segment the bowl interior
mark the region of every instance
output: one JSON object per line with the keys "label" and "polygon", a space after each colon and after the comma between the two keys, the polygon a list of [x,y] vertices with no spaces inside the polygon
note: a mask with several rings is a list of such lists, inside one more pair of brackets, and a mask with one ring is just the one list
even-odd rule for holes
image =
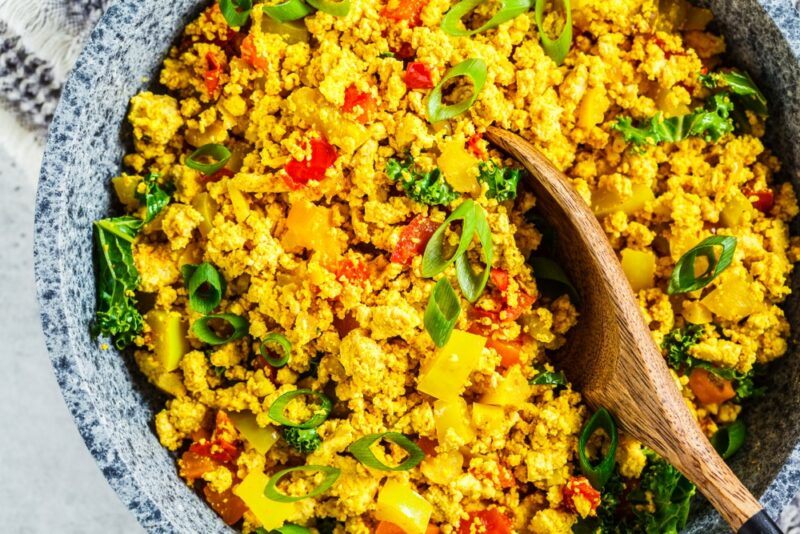
{"label": "bowl interior", "polygon": [[[88,334],[95,307],[95,288],[92,262],[92,222],[109,214],[112,208],[109,179],[117,174],[128,138],[125,120],[129,99],[155,79],[163,57],[186,23],[207,3],[194,0],[131,0],[114,4],[94,31],[65,89],[51,131],[41,174],[36,210],[35,261],[42,322],[56,375],[82,436],[110,484],[147,530],[154,532],[226,532],[230,531],[177,476],[173,457],[159,445],[151,424],[164,399],[139,374],[131,357],[102,347]],[[728,41],[733,63],[749,70],[767,94],[771,107],[770,146],[785,160],[784,177],[797,182],[800,165],[800,17],[787,0],[720,0],[709,2]],[[797,345],[794,341],[789,356],[773,365],[768,394],[750,407],[745,418],[750,431],[747,446],[732,465],[748,486],[757,493],[775,516],[794,494],[800,479],[799,419],[788,415],[800,412],[800,359],[796,358]],[[690,533],[726,531],[714,511],[702,507],[687,529]],[[793,297],[786,307],[792,325],[800,325],[800,301]],[[800,290],[800,280],[795,276],[793,286]]]}

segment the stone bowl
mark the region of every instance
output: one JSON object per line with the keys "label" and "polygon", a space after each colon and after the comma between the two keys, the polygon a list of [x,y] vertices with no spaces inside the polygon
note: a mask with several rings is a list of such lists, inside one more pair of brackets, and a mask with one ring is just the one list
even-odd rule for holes
{"label": "stone bowl", "polygon": [[[164,400],[137,371],[130,355],[103,348],[89,333],[95,307],[95,280],[92,262],[92,221],[111,214],[110,178],[118,173],[125,147],[130,145],[130,132],[125,122],[129,99],[152,82],[171,43],[208,2],[195,0],[126,0],[111,7],[93,32],[65,88],[50,131],[39,184],[35,224],[35,267],[41,319],[56,376],[82,437],[108,481],[146,530],[153,532],[231,532],[177,475],[173,456],[158,443],[151,421]],[[768,97],[772,110],[770,146],[783,157],[785,179],[799,181],[800,162],[800,15],[789,0],[719,0],[709,2],[727,39],[734,63],[750,71]],[[773,365],[768,394],[746,412],[750,438],[732,466],[775,518],[792,498],[800,482],[800,362],[794,341],[790,355]],[[687,532],[706,533],[727,531],[716,512],[701,505],[688,526]],[[798,335],[800,303],[796,297],[787,304],[787,312]]]}

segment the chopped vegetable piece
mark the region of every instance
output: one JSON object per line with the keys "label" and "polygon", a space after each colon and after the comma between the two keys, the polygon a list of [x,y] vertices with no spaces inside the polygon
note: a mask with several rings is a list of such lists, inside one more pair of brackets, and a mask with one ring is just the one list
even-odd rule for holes
{"label": "chopped vegetable piece", "polygon": [[558,387],[565,387],[568,385],[568,381],[563,371],[554,372],[542,371],[529,381],[529,384],[534,385],[544,385]]}
{"label": "chopped vegetable piece", "polygon": [[[462,255],[466,252],[473,240],[477,224],[477,211],[474,201],[466,200],[457,208],[451,214],[436,231],[426,245],[422,265],[422,276],[427,277],[433,277],[443,272],[447,267],[451,265]],[[445,234],[450,225],[458,221],[462,222],[461,235],[459,239],[459,246],[451,256],[446,257],[444,248]]]}
{"label": "chopped vegetable piece", "polygon": [[676,534],[683,529],[687,521],[692,498],[696,492],[696,487],[690,482],[676,469],[663,459],[655,457],[654,453],[650,453],[650,458],[640,478],[639,487],[627,496],[627,500],[631,504],[637,519],[637,525],[633,525],[631,532],[643,532],[647,534]]}
{"label": "chopped vegetable piece", "polygon": [[[206,175],[212,175],[223,168],[230,159],[232,154],[225,146],[212,143],[201,146],[186,159],[185,165]],[[210,158],[211,163],[204,163]]]}
{"label": "chopped vegetable piece", "polygon": [[[737,239],[731,236],[713,236],[704,240],[683,255],[677,263],[670,280],[668,291],[670,295],[690,292],[705,287],[730,266],[736,249]],[[696,275],[695,266],[698,256],[707,259],[708,266],[702,274]],[[718,258],[714,247],[722,247]]]}
{"label": "chopped vegetable piece", "polygon": [[[304,465],[285,469],[278,472],[269,479],[263,491],[265,496],[270,500],[281,503],[292,503],[311,498],[317,497],[323,494],[332,487],[341,474],[341,469],[333,467],[318,465]],[[292,496],[282,493],[277,487],[278,483],[286,476],[294,472],[323,473],[324,477],[320,483],[311,491],[308,494],[300,496]]]}
{"label": "chopped vegetable piece", "polygon": [[341,110],[346,113],[352,113],[356,111],[361,111],[357,118],[360,123],[365,124],[369,121],[371,116],[377,108],[377,104],[374,98],[370,93],[361,91],[354,85],[350,85],[346,90],[344,104]]}
{"label": "chopped vegetable piece", "polygon": [[458,529],[458,534],[472,534],[476,533],[497,534],[511,534],[512,530],[512,520],[506,515],[496,508],[491,508],[483,511],[470,512],[468,518],[460,522]]}
{"label": "chopped vegetable piece", "polygon": [[560,265],[551,259],[543,257],[530,257],[529,262],[532,268],[534,276],[540,289],[544,289],[549,285],[551,286],[555,284],[562,294],[566,290],[573,299],[578,300],[578,295],[577,291]]}
{"label": "chopped vegetable piece", "polygon": [[249,412],[228,413],[228,415],[235,427],[244,438],[255,450],[261,454],[266,454],[279,439],[279,435],[276,429],[270,425],[266,427],[262,427],[258,425],[255,415]]}
{"label": "chopped vegetable piece", "polygon": [[[582,472],[596,489],[602,489],[611,477],[613,473],[615,464],[615,455],[618,443],[618,435],[615,422],[612,416],[605,408],[601,408],[591,417],[582,430],[579,440],[579,462]],[[610,441],[607,451],[596,465],[591,462],[586,451],[586,447],[590,439],[598,430],[603,430]]]}
{"label": "chopped vegetable piece", "polygon": [[338,154],[335,148],[324,138],[315,138],[310,141],[311,151],[310,159],[300,161],[295,159],[286,164],[285,170],[291,180],[290,184],[295,188],[299,188],[305,185],[310,181],[322,181],[326,175],[326,171],[334,165],[338,158]]}
{"label": "chopped vegetable piece", "polygon": [[451,334],[461,312],[460,302],[452,287],[446,278],[442,278],[436,285],[431,293],[424,317],[424,322],[426,329],[437,347],[441,347],[446,344]]}
{"label": "chopped vegetable piece", "polygon": [[392,158],[388,160],[385,172],[392,181],[399,182],[408,197],[423,204],[432,205],[443,205],[451,203],[459,196],[444,179],[440,169],[436,168],[428,172],[422,172],[417,169],[411,156],[408,156],[405,160],[401,161]]}
{"label": "chopped vegetable piece", "polygon": [[213,510],[219,514],[223,521],[228,525],[233,525],[240,521],[247,510],[246,504],[229,489],[221,493],[216,492],[210,485],[206,485],[202,490],[206,500]]}
{"label": "chopped vegetable piece", "polygon": [[236,28],[243,26],[247,23],[252,9],[252,0],[219,0],[219,6],[222,14],[229,26]]}
{"label": "chopped vegetable piece", "polygon": [[[294,427],[301,429],[308,429],[315,428],[322,424],[328,417],[333,407],[332,401],[322,393],[308,389],[299,389],[284,393],[274,401],[269,410],[269,417],[274,421],[285,426]],[[298,397],[308,395],[317,398],[320,403],[320,408],[306,422],[298,423],[289,420],[284,414],[285,409],[291,401]]]}
{"label": "chopped vegetable piece", "polygon": [[[200,341],[212,345],[222,345],[242,338],[247,335],[249,328],[249,323],[246,318],[230,313],[223,313],[225,314],[208,315],[199,319],[192,324],[191,330]],[[219,335],[210,327],[209,322],[216,320],[224,322],[231,329],[231,333],[227,337],[223,337]]]}
{"label": "chopped vegetable piece", "polygon": [[471,303],[476,302],[483,293],[489,279],[493,257],[493,247],[491,229],[486,218],[486,214],[483,208],[475,204],[475,232],[481,246],[481,254],[483,269],[480,273],[475,273],[469,260],[467,252],[456,257],[456,271],[459,285],[464,296]]}
{"label": "chopped vegetable piece", "polygon": [[169,373],[178,369],[181,359],[190,349],[187,338],[188,326],[182,315],[176,311],[152,310],[144,316],[145,322],[149,325],[151,333],[151,341],[153,345],[155,354],[159,361],[161,369],[164,373]]}
{"label": "chopped vegetable piece", "polygon": [[240,49],[241,49],[241,58],[252,67],[256,69],[265,70],[268,66],[268,62],[266,58],[259,54],[254,42],[254,38],[252,34],[248,34],[242,42]]}
{"label": "chopped vegetable piece", "polygon": [[570,0],[561,0],[565,16],[565,21],[560,33],[556,39],[552,39],[545,28],[544,21],[544,11],[546,0],[535,0],[535,19],[538,31],[540,36],[542,47],[550,58],[559,66],[563,63],[571,47],[573,34],[571,4]]}
{"label": "chopped vegetable piece", "polygon": [[206,69],[204,73],[204,77],[205,83],[209,96],[214,96],[216,93],[219,86],[221,73],[222,73],[222,66],[215,56],[213,52],[208,52],[205,57],[206,61]]}
{"label": "chopped vegetable piece", "polygon": [[211,313],[220,303],[224,295],[227,285],[225,280],[214,266],[207,262],[197,265],[188,264],[181,267],[181,271],[188,294],[191,308],[198,313],[205,314]]}
{"label": "chopped vegetable piece", "polygon": [[479,27],[473,30],[467,29],[461,20],[470,14],[487,0],[462,0],[450,8],[441,23],[442,30],[449,35],[456,36],[470,36],[493,29],[504,23],[513,19],[531,9],[533,5],[533,0],[501,0],[496,12],[489,20]]}
{"label": "chopped vegetable piece", "polygon": [[519,407],[526,403],[530,398],[532,391],[527,379],[525,378],[519,365],[510,368],[505,376],[500,377],[493,388],[488,391],[481,397],[480,402],[486,404],[498,406],[506,406]]}
{"label": "chopped vegetable piece", "polygon": [[424,8],[429,2],[429,0],[389,0],[386,6],[382,11],[382,15],[390,19],[398,22],[407,21],[410,27],[420,26],[422,24],[421,13]]}
{"label": "chopped vegetable piece", "polygon": [[439,226],[428,218],[422,215],[417,215],[401,232],[400,237],[391,257],[392,263],[399,263],[405,265],[410,265],[414,257],[422,254],[428,242]]}
{"label": "chopped vegetable piece", "polygon": [[410,62],[406,68],[404,79],[405,83],[409,89],[433,89],[435,86],[430,68],[424,62]]}
{"label": "chopped vegetable piece", "polygon": [[143,180],[145,191],[142,193],[136,193],[136,197],[140,205],[145,206],[145,215],[143,218],[143,224],[147,224],[154,220],[159,213],[168,205],[171,199],[170,196],[169,188],[162,188],[158,183],[158,175],[150,172]]}
{"label": "chopped vegetable piece", "polygon": [[720,223],[727,228],[735,228],[750,221],[753,216],[753,208],[755,205],[748,197],[751,195],[746,195],[736,189],[729,191],[729,198],[726,204],[720,213]]}
{"label": "chopped vegetable piece", "polygon": [[478,194],[480,190],[477,178],[478,172],[479,160],[467,150],[462,137],[456,137],[449,141],[441,148],[441,155],[437,158],[437,163],[448,183],[456,191],[460,193]]}
{"label": "chopped vegetable piece", "polygon": [[757,192],[745,191],[745,195],[752,200],[752,206],[759,211],[766,214],[771,212],[775,205],[774,192],[770,189],[759,191]]}
{"label": "chopped vegetable piece", "polygon": [[434,423],[436,428],[438,441],[441,447],[448,449],[457,449],[474,441],[477,433],[471,424],[471,418],[468,405],[462,397],[454,397],[449,399],[442,399],[435,401],[433,409]]}
{"label": "chopped vegetable piece", "polygon": [[273,529],[281,527],[288,518],[296,514],[297,505],[293,503],[278,502],[271,500],[264,496],[264,489],[270,480],[264,473],[252,470],[242,482],[232,490],[235,494],[241,498],[265,529]]}
{"label": "chopped vegetable piece", "polygon": [[406,534],[425,534],[431,517],[433,507],[420,495],[410,488],[407,484],[394,479],[389,479],[380,490],[377,501],[377,507],[374,515],[377,520],[391,522],[403,529]]}
{"label": "chopped vegetable piece", "polygon": [[304,429],[293,427],[285,427],[282,432],[283,437],[287,444],[299,452],[305,454],[313,452],[320,446],[322,441],[316,429],[317,428]]}
{"label": "chopped vegetable piece", "polygon": [[739,321],[763,309],[764,305],[763,299],[754,288],[752,281],[737,275],[732,275],[722,279],[715,289],[702,299],[701,303],[718,317],[730,321]]}
{"label": "chopped vegetable piece", "polygon": [[621,211],[629,215],[642,211],[648,203],[655,200],[655,195],[651,187],[646,184],[634,184],[632,188],[632,194],[627,197],[622,197],[613,191],[599,190],[592,197],[592,211],[598,217],[603,217]]}
{"label": "chopped vegetable piece", "polygon": [[711,437],[711,443],[720,455],[726,460],[735,455],[744,443],[746,438],[746,427],[742,421],[739,420],[727,426],[721,428]]}
{"label": "chopped vegetable piece", "polygon": [[[261,19],[261,28],[264,33],[269,33],[279,35],[290,45],[300,43],[308,43],[310,40],[310,33],[303,22],[299,21],[292,21],[280,22],[268,16]],[[260,69],[265,69],[267,65],[265,59],[259,58],[264,60],[259,61],[259,65],[251,65]]]}
{"label": "chopped vegetable piece", "polygon": [[331,15],[339,17],[343,17],[347,16],[351,8],[351,0],[340,0],[336,1],[330,0],[306,0],[310,5],[318,10]]}
{"label": "chopped vegetable piece", "polygon": [[[266,362],[273,367],[278,368],[284,367],[288,363],[291,356],[292,348],[291,344],[287,338],[283,335],[278,333],[270,333],[261,340],[259,348],[259,352]],[[273,357],[269,352],[268,345],[277,345],[283,355],[279,358]]]}
{"label": "chopped vegetable piece", "polygon": [[487,342],[486,347],[495,350],[501,357],[500,367],[508,369],[521,363],[521,353],[522,345],[521,338],[509,341],[509,340],[498,339],[491,337]]}
{"label": "chopped vegetable piece", "polygon": [[494,161],[480,163],[478,181],[487,184],[488,190],[486,194],[487,198],[499,200],[500,202],[515,199],[517,195],[517,190],[522,171],[518,169],[498,166]]}
{"label": "chopped vegetable piece", "polygon": [[338,238],[338,231],[333,227],[332,216],[332,210],[323,206],[319,206],[303,198],[292,202],[286,222],[286,231],[281,240],[284,249],[291,252],[298,252],[304,249],[319,255],[323,264],[337,264],[342,253],[342,245]]}
{"label": "chopped vegetable piece", "polygon": [[[454,118],[467,111],[476,101],[486,82],[487,74],[487,67],[485,61],[479,58],[473,58],[460,63],[448,71],[428,97],[428,118],[431,123],[435,123]],[[459,77],[467,77],[472,83],[472,91],[469,97],[455,104],[447,105],[443,104],[443,88],[448,82]]]}
{"label": "chopped vegetable piece", "polygon": [[733,94],[732,98],[736,100],[738,105],[750,110],[761,116],[768,116],[768,108],[766,98],[758,88],[753,80],[748,73],[735,70],[724,72],[711,73],[700,76],[701,81],[706,87],[713,88],[719,88],[728,90]]}
{"label": "chopped vegetable piece", "polygon": [[621,251],[621,264],[626,277],[630,283],[633,290],[636,292],[654,287],[655,283],[656,259],[655,255],[652,251],[648,250],[643,251],[626,248]]}
{"label": "chopped vegetable piece", "polygon": [[[414,468],[425,458],[425,454],[416,444],[403,434],[392,432],[385,432],[377,434],[371,434],[361,438],[349,446],[347,450],[360,462],[369,468],[384,471],[406,471]],[[393,466],[387,465],[377,458],[371,448],[374,444],[384,440],[390,442],[404,449],[408,454],[407,458],[397,465]]]}
{"label": "chopped vegetable piece", "polygon": [[480,360],[481,353],[486,343],[486,338],[458,330],[454,330],[446,345],[437,351],[429,362],[423,368],[420,374],[417,389],[438,399],[452,399],[461,394],[471,373],[477,368]]}
{"label": "chopped vegetable piece", "polygon": [[215,470],[219,467],[216,462],[206,455],[199,454],[190,450],[186,450],[182,455],[178,462],[180,476],[191,483],[200,478],[205,474]]}
{"label": "chopped vegetable piece", "polygon": [[732,385],[731,381],[720,377],[704,368],[696,367],[691,372],[689,376],[689,387],[701,404],[719,404],[732,399],[737,395]]}
{"label": "chopped vegetable piece", "polygon": [[289,95],[287,103],[298,118],[306,122],[322,134],[331,143],[340,149],[344,154],[351,155],[370,138],[370,133],[364,125],[346,118],[339,109],[332,107],[320,92],[309,87],[301,87]]}
{"label": "chopped vegetable piece", "polygon": [[601,502],[601,493],[593,487],[586,477],[571,477],[567,484],[563,487],[563,494],[565,507],[570,511],[578,514],[582,517],[587,517],[596,514],[597,509]]}
{"label": "chopped vegetable piece", "polygon": [[299,20],[313,13],[314,9],[308,5],[304,0],[289,0],[275,5],[263,6],[263,11],[272,19],[278,22],[283,23]]}
{"label": "chopped vegetable piece", "polygon": [[463,469],[464,457],[459,451],[450,451],[428,456],[420,465],[420,470],[427,479],[437,484],[444,485],[448,485],[456,480],[463,475]]}

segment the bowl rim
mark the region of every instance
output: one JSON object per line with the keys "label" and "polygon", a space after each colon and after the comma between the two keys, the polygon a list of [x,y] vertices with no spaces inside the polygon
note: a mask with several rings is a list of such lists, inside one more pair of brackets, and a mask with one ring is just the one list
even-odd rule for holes
{"label": "bowl rim", "polygon": [[[81,351],[70,331],[85,326],[57,312],[68,297],[65,292],[67,275],[61,258],[66,252],[62,238],[69,219],[65,201],[54,207],[51,198],[66,198],[65,183],[57,178],[66,164],[54,154],[64,154],[63,142],[72,139],[69,118],[81,113],[82,99],[78,79],[86,75],[95,57],[106,55],[107,51],[100,41],[101,35],[119,25],[125,10],[136,11],[146,0],[129,0],[115,3],[107,9],[90,34],[65,84],[49,130],[37,188],[34,227],[34,267],[36,291],[48,355],[63,397],[81,436],[107,482],[143,527],[152,532],[181,532],[181,526],[172,522],[172,514],[162,511],[154,500],[141,487],[129,464],[120,456],[108,434],[95,431],[105,424],[93,399],[85,394],[87,379],[70,356]],[[785,495],[788,488],[797,489],[797,482],[800,478],[800,442],[795,444],[784,464],[759,498],[771,516],[777,519],[785,506],[794,497]],[[772,20],[786,20],[788,7],[792,21],[800,29],[800,3],[795,7],[792,0],[755,0]],[[800,41],[791,37],[785,25],[775,25],[800,65]],[[209,0],[199,0],[198,9]]]}

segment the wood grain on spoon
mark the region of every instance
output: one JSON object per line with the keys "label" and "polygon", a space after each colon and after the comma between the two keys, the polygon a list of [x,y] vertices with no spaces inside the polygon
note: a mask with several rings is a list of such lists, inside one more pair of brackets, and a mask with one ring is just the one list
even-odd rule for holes
{"label": "wood grain on spoon", "polygon": [[530,173],[529,185],[537,197],[537,205],[557,233],[561,264],[581,296],[580,309],[581,317],[568,345],[556,358],[574,386],[591,406],[610,409],[621,428],[665,458],[694,482],[735,531],[763,509],[759,503],[715,451],[688,410],[644,319],[636,299],[614,251],[596,218],[565,176],[545,157],[529,143],[515,134],[491,126],[487,133],[489,140],[523,164]]}

